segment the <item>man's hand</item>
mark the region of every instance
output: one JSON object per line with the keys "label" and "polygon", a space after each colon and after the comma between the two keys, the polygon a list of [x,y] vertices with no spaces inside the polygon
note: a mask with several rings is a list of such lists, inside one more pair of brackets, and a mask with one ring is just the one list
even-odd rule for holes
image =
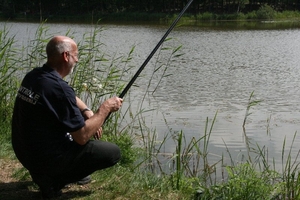
{"label": "man's hand", "polygon": [[113,112],[115,112],[119,110],[122,105],[123,99],[118,97],[113,97],[109,99],[108,99],[104,102],[103,103],[100,107],[100,111],[102,109],[106,109],[110,112],[108,113]]}
{"label": "man's hand", "polygon": [[101,139],[102,135],[102,127],[100,127],[97,131],[94,136],[94,139],[98,140]]}
{"label": "man's hand", "polygon": [[[82,114],[85,120],[89,119],[90,118],[94,115],[93,111],[89,110],[86,111],[82,113]],[[102,135],[102,127],[100,127],[97,131],[94,136],[94,139],[99,140],[101,139]]]}

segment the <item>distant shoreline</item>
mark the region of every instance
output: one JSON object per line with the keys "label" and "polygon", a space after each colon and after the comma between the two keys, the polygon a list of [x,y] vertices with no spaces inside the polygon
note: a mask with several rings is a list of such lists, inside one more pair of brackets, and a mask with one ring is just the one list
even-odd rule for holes
{"label": "distant shoreline", "polygon": [[[168,24],[172,21],[177,17],[178,13],[166,14],[168,13],[157,13],[135,12],[120,12],[122,13],[100,14],[93,14],[93,13],[77,15],[44,15],[32,14],[28,15],[22,14],[18,14],[11,18],[0,17],[0,21],[30,22],[37,23],[46,21],[52,23],[85,23],[87,24],[100,22],[103,23],[113,22],[114,23],[142,23],[144,22],[156,24],[159,23],[164,24]],[[238,22],[243,21],[243,22],[262,21],[290,22],[300,22],[300,11],[284,11],[278,12],[269,7],[265,7],[260,10],[247,13],[219,14],[206,12],[197,14],[186,13],[181,17],[181,22],[188,23],[202,22],[221,21],[234,21]]]}

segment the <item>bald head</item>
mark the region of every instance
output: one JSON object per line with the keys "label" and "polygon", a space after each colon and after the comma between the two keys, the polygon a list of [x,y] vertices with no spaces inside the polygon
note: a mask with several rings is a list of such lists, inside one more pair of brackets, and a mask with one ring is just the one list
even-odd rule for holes
{"label": "bald head", "polygon": [[64,36],[55,36],[49,41],[46,47],[46,51],[48,59],[52,59],[60,55],[64,52],[69,52],[75,50],[75,48],[77,48],[75,41],[68,37]]}
{"label": "bald head", "polygon": [[68,37],[64,36],[54,36],[48,43],[46,47],[47,58],[47,62],[46,65],[56,70],[61,76],[62,77],[64,77],[69,74],[73,71],[73,69],[78,61],[78,50],[77,45],[74,40]]}

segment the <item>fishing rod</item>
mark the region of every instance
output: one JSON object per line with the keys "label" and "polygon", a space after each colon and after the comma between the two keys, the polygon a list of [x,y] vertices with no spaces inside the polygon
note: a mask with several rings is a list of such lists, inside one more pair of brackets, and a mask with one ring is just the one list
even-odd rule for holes
{"label": "fishing rod", "polygon": [[[123,90],[118,97],[121,98],[123,98],[135,81],[138,77],[142,71],[159,48],[165,40],[166,38],[173,29],[180,19],[185,12],[191,4],[193,1],[194,0],[190,0],[179,14],[175,20],[173,22],[167,31],[163,36],[159,42],[155,47],[141,66],[130,81]],[[105,118],[104,124],[107,119],[108,119],[111,113]]]}
{"label": "fishing rod", "polygon": [[133,84],[140,74],[145,67],[153,56],[169,34],[178,22],[182,16],[188,8],[193,1],[194,0],[190,0],[186,5],[181,12],[173,22],[169,29],[167,31],[163,36],[159,42],[152,51],[144,62],[133,77],[127,85],[123,90],[119,96],[121,98],[123,98]]}

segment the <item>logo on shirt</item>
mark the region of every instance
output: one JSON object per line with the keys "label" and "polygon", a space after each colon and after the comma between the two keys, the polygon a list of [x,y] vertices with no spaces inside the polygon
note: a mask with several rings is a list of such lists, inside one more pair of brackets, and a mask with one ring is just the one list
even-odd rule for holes
{"label": "logo on shirt", "polygon": [[17,97],[25,101],[34,105],[36,104],[40,97],[40,95],[35,93],[29,89],[25,87],[21,86],[18,91]]}

